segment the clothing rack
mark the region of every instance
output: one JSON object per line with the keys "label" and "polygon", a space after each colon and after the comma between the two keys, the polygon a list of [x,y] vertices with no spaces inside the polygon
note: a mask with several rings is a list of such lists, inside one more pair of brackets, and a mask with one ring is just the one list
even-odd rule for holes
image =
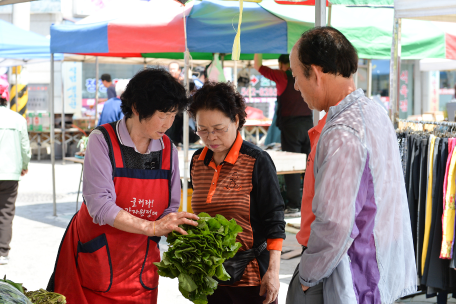
{"label": "clothing rack", "polygon": [[398,119],[398,122],[410,123],[421,124],[425,125],[426,124],[440,125],[445,126],[452,127],[456,126],[456,122],[444,122],[428,121],[410,120]]}

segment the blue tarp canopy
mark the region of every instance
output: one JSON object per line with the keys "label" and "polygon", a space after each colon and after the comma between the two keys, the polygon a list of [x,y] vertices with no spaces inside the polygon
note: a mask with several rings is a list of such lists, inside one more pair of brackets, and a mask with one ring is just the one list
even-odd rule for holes
{"label": "blue tarp canopy", "polygon": [[[30,61],[45,61],[50,59],[50,40],[40,35],[20,28],[8,22],[0,20],[0,66],[11,65],[16,65],[21,63],[26,63]],[[57,60],[63,60],[63,55],[58,55]]]}

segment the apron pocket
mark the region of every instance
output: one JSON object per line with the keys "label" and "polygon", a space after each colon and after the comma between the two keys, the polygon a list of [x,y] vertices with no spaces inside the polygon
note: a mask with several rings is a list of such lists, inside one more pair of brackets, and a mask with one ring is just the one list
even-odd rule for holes
{"label": "apron pocket", "polygon": [[76,263],[81,280],[81,285],[84,287],[93,291],[102,292],[108,292],[112,284],[113,275],[111,259],[106,235],[103,232],[103,234],[85,243],[78,242],[76,261]]}
{"label": "apron pocket", "polygon": [[143,287],[148,290],[153,290],[157,288],[158,284],[158,274],[157,272],[158,268],[152,263],[156,262],[160,262],[160,254],[159,245],[160,237],[148,237],[147,243],[147,247],[145,256],[140,275],[140,282]]}

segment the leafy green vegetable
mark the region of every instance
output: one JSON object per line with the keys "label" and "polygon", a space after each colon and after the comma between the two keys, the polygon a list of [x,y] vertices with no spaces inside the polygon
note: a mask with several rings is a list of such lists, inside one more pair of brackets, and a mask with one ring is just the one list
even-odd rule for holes
{"label": "leafy green vegetable", "polygon": [[154,263],[158,268],[158,274],[165,277],[178,278],[179,282],[179,289],[183,296],[196,304],[204,304],[208,303],[207,296],[213,294],[219,283],[213,278],[214,276],[223,281],[229,280],[230,276],[226,271],[222,263],[227,259],[232,258],[241,246],[240,242],[236,242],[236,237],[238,233],[242,232],[242,227],[238,225],[234,219],[228,221],[224,216],[217,214],[214,218],[206,213],[200,213],[197,227],[189,225],[180,225],[189,235],[182,235],[173,231],[168,236],[167,241],[170,245],[168,251],[163,254],[163,260],[159,263]]}
{"label": "leafy green vegetable", "polygon": [[52,292],[49,292],[43,289],[39,289],[41,290],[27,292],[25,293],[28,298],[35,304],[63,304],[67,303],[66,301],[66,297],[60,294]]}
{"label": "leafy green vegetable", "polygon": [[0,280],[1,281],[7,283],[11,285],[17,289],[22,293],[24,293],[23,286],[22,288],[22,283],[16,283],[10,280],[6,279],[6,274],[3,279],[4,280]]}
{"label": "leafy green vegetable", "polygon": [[10,283],[0,279],[0,304],[32,304],[32,303],[23,293]]}

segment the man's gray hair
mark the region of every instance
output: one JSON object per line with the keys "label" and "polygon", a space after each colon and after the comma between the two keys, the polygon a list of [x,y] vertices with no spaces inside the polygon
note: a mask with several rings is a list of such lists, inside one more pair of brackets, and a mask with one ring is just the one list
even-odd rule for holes
{"label": "man's gray hair", "polygon": [[115,86],[116,95],[120,98],[120,97],[124,91],[125,91],[127,86],[129,82],[129,79],[119,79]]}

